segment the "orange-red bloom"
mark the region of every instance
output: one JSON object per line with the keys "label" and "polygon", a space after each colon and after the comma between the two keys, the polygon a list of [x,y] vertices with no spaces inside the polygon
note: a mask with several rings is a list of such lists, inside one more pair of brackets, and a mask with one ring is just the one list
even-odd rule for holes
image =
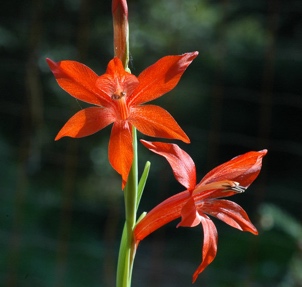
{"label": "orange-red bloom", "polygon": [[237,204],[231,201],[220,198],[232,196],[237,193],[242,193],[257,177],[261,169],[263,156],[267,153],[267,149],[258,152],[252,151],[236,157],[225,163],[215,168],[205,175],[203,179],[196,185],[196,176],[195,165],[193,161],[187,153],[174,144],[169,144],[165,143],[140,141],[150,150],[166,158],[171,165],[175,178],[187,189],[167,199],[158,205],[147,214],[136,226],[134,232],[134,236],[137,244],[152,232],[175,219],[181,218],[181,222],[177,226],[193,227],[201,223],[204,234],[202,256],[202,261],[193,275],[193,282],[195,282],[198,276],[215,258],[217,251],[217,241],[218,239],[216,227],[208,215],[216,217],[233,227],[243,231],[247,231],[253,234],[258,234],[257,230],[250,220],[245,211]]}
{"label": "orange-red bloom", "polygon": [[59,132],[55,139],[55,141],[65,136],[77,138],[88,136],[100,130],[113,123],[109,145],[109,160],[112,166],[122,177],[123,187],[126,183],[133,159],[132,136],[132,125],[144,134],[150,136],[181,140],[188,143],[189,139],[170,114],[161,107],[154,105],[141,105],[145,103],[160,97],[174,88],[189,65],[198,54],[198,51],[181,55],[164,57],[146,69],[137,77],[125,71],[119,58],[115,57],[109,63],[105,74],[99,76],[88,67],[78,62],[72,61],[62,61],[57,63],[47,58],[48,64],[61,88],[77,99],[97,106],[83,109],[70,118]]}

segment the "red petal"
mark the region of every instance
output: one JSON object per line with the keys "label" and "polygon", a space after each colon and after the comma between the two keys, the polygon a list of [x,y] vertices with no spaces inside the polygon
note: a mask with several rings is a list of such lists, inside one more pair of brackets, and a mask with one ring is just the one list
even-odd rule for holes
{"label": "red petal", "polygon": [[199,202],[201,203],[196,202],[196,206],[198,210],[200,210],[205,213],[213,216],[223,221],[227,224],[242,231],[247,231],[253,234],[257,235],[258,233],[257,229],[251,222],[247,214],[242,207],[235,203],[231,201],[227,200],[207,200]]}
{"label": "red petal", "polygon": [[172,90],[176,86],[184,72],[198,54],[198,52],[192,52],[181,55],[173,56],[167,56],[162,58],[152,65],[147,68],[140,74],[138,78],[139,82],[139,86],[135,91],[130,101],[132,105],[136,105],[144,103],[155,99],[159,97]]}
{"label": "red petal", "polygon": [[110,61],[107,67],[106,73],[101,76],[97,79],[96,84],[99,90],[108,95],[110,99],[114,94],[124,92],[126,97],[126,98],[130,96],[139,83],[137,77],[125,71],[123,67],[122,63],[120,59],[116,57]]}
{"label": "red petal", "polygon": [[110,163],[115,170],[122,176],[122,189],[124,189],[125,184],[126,184],[131,167],[133,159],[132,133],[131,128],[127,122],[119,121],[114,123],[111,133],[109,144],[109,159]]}
{"label": "red petal", "polygon": [[193,284],[196,280],[199,274],[213,261],[216,256],[217,252],[217,243],[218,239],[217,230],[213,222],[205,215],[201,217],[201,221],[203,229],[204,237],[202,252],[202,262],[198,267],[194,273],[192,282]]}
{"label": "red petal", "polygon": [[178,139],[183,141],[189,144],[190,141],[188,137],[169,113],[161,107],[152,105],[146,105],[144,106],[137,106],[131,108],[131,113],[128,119],[140,132],[149,136],[156,137],[172,139]]}
{"label": "red petal", "polygon": [[199,214],[196,208],[195,203],[193,198],[191,197],[186,203],[183,207],[181,211],[181,221],[177,226],[177,227],[181,226],[186,227],[194,227],[198,225],[201,221],[200,215]]}
{"label": "red petal", "polygon": [[187,201],[190,197],[190,193],[188,191],[184,191],[173,196],[169,198],[162,202],[154,208],[149,212],[147,214],[136,226],[134,230],[134,236],[137,243],[142,240],[150,234],[161,227],[174,220],[180,217],[180,213],[182,208]]}
{"label": "red petal", "polygon": [[107,126],[112,123],[115,119],[110,110],[106,108],[96,107],[91,107],[82,110],[78,112],[72,117],[71,117],[59,132],[54,140],[58,140],[63,137],[66,136],[74,138],[79,138],[87,136],[93,134]]}
{"label": "red petal", "polygon": [[198,185],[202,184],[202,185],[213,182],[217,181],[226,180],[232,180],[240,183],[240,185],[246,188],[256,179],[261,169],[262,165],[262,159],[266,154],[268,150],[263,150],[258,152],[252,151],[236,157],[225,163],[220,165],[213,169],[208,173],[207,173]]}
{"label": "red petal", "polygon": [[141,143],[147,148],[153,152],[162,156],[166,158],[170,165],[173,171],[175,177],[179,183],[189,190],[193,190],[196,184],[196,172],[195,165],[191,157],[183,150],[179,146],[175,144],[171,144],[159,142],[150,142],[142,140],[141,139]]}
{"label": "red petal", "polygon": [[55,77],[60,87],[72,96],[82,101],[96,105],[107,106],[110,99],[108,99],[107,95],[102,94],[95,86],[97,78],[98,78],[97,74],[85,65],[75,61],[62,61],[57,63],[47,58],[47,62]]}

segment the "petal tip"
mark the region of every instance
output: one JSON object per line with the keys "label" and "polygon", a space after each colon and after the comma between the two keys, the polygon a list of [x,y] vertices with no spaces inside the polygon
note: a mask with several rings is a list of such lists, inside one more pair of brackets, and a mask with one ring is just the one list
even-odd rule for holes
{"label": "petal tip", "polygon": [[268,152],[268,150],[266,149],[262,149],[264,150],[260,150],[259,153],[261,153],[263,156],[267,154]]}
{"label": "petal tip", "polygon": [[50,69],[54,69],[57,65],[58,64],[49,58],[46,58],[46,61],[50,68]]}
{"label": "petal tip", "polygon": [[194,51],[194,52],[185,53],[184,55],[188,55],[190,58],[190,60],[192,60],[196,58],[199,54],[199,52],[198,51]]}
{"label": "petal tip", "polygon": [[66,135],[62,133],[62,131],[63,127],[58,133],[55,138],[54,141],[58,141],[59,140],[63,137],[66,136]]}
{"label": "petal tip", "polygon": [[254,235],[259,235],[259,233],[257,229],[256,228],[255,226],[254,228],[249,231]]}
{"label": "petal tip", "polygon": [[190,144],[191,143],[191,139],[190,141],[189,137],[187,137],[186,140],[184,140],[185,143]]}
{"label": "petal tip", "polygon": [[184,131],[182,131],[182,133],[178,139],[187,144],[190,144],[191,142],[191,140],[190,139]]}
{"label": "petal tip", "polygon": [[54,140],[55,141],[57,141],[63,137],[59,135],[57,135]]}
{"label": "petal tip", "polygon": [[122,180],[122,190],[124,191],[127,181],[123,179]]}

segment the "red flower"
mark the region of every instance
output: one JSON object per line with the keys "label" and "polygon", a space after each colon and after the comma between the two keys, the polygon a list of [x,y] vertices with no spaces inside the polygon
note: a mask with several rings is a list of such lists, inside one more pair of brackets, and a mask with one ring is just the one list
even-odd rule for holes
{"label": "red flower", "polygon": [[240,206],[233,202],[220,198],[232,196],[237,193],[242,193],[255,180],[259,173],[261,168],[263,156],[267,153],[267,149],[257,152],[252,151],[236,157],[212,170],[196,185],[196,177],[195,164],[188,154],[176,145],[156,142],[140,141],[150,150],[166,158],[171,165],[175,178],[187,189],[167,199],[158,205],[147,214],[136,226],[134,232],[134,236],[137,244],[152,232],[173,220],[181,217],[181,221],[177,226],[193,227],[201,223],[203,230],[204,236],[202,256],[202,262],[193,275],[193,282],[195,282],[198,276],[215,258],[217,251],[217,241],[218,239],[216,227],[208,215],[216,217],[233,227],[243,231],[248,231],[255,235],[258,234],[257,230],[250,220],[247,214]]}
{"label": "red flower", "polygon": [[125,71],[121,62],[118,58],[112,59],[109,63],[105,74],[99,76],[86,66],[78,62],[72,61],[62,61],[57,63],[47,58],[48,64],[61,88],[77,99],[98,106],[83,109],[70,118],[56,136],[55,141],[65,136],[77,138],[88,136],[100,130],[113,123],[109,145],[109,160],[112,166],[122,177],[123,187],[126,183],[133,159],[132,136],[132,125],[137,128],[140,132],[149,136],[178,139],[188,143],[189,139],[170,114],[161,107],[153,105],[141,105],[145,103],[160,97],[174,88],[189,65],[198,54],[198,51],[181,55],[164,57],[146,69],[137,77]]}

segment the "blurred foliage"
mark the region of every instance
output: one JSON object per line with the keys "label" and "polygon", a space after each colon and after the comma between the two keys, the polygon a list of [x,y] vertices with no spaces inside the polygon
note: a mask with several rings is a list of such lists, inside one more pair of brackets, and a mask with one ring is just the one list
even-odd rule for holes
{"label": "blurred foliage", "polygon": [[[198,50],[200,55],[187,70],[176,89],[157,101],[173,115],[191,138],[191,145],[180,144],[194,159],[200,179],[208,170],[240,153],[265,148],[269,149],[261,175],[243,196],[234,197],[235,201],[242,205],[259,228],[260,233],[258,237],[236,231],[218,222],[219,242],[217,258],[198,279],[196,286],[302,286],[300,273],[301,265],[301,199],[302,141],[301,129],[302,117],[301,73],[302,63],[302,3],[298,0],[239,1],[189,0],[153,1],[129,0],[131,70],[136,75],[162,56]],[[55,134],[73,113],[86,106],[68,95],[58,87],[45,62],[46,56],[54,60],[71,59],[84,62],[99,74],[103,73],[112,55],[112,32],[111,1],[81,0],[49,0],[15,1],[1,2],[0,40],[1,74],[0,176],[0,282],[6,287],[50,287],[113,286],[117,251],[123,222],[123,204],[119,178],[107,162],[107,145],[110,128],[88,138],[75,140],[66,138],[54,143]],[[192,274],[201,260],[202,229],[175,229],[175,221],[146,239],[139,248],[134,271],[133,286],[189,286]],[[146,151],[140,145],[140,167],[149,159],[152,163],[150,175],[142,202],[141,211],[148,210],[167,197],[181,190],[164,160]],[[267,230],[267,221],[275,223]]]}
{"label": "blurred foliage", "polygon": [[278,285],[282,287],[291,286],[302,286],[302,278],[301,274],[302,262],[302,223],[296,220],[296,219],[280,208],[274,205],[270,204],[263,204],[259,207],[260,221],[262,227],[266,230],[270,230],[275,227],[282,231],[291,238],[295,242],[296,246],[296,250],[293,254],[291,258],[287,267],[287,271],[284,276],[282,280]]}

